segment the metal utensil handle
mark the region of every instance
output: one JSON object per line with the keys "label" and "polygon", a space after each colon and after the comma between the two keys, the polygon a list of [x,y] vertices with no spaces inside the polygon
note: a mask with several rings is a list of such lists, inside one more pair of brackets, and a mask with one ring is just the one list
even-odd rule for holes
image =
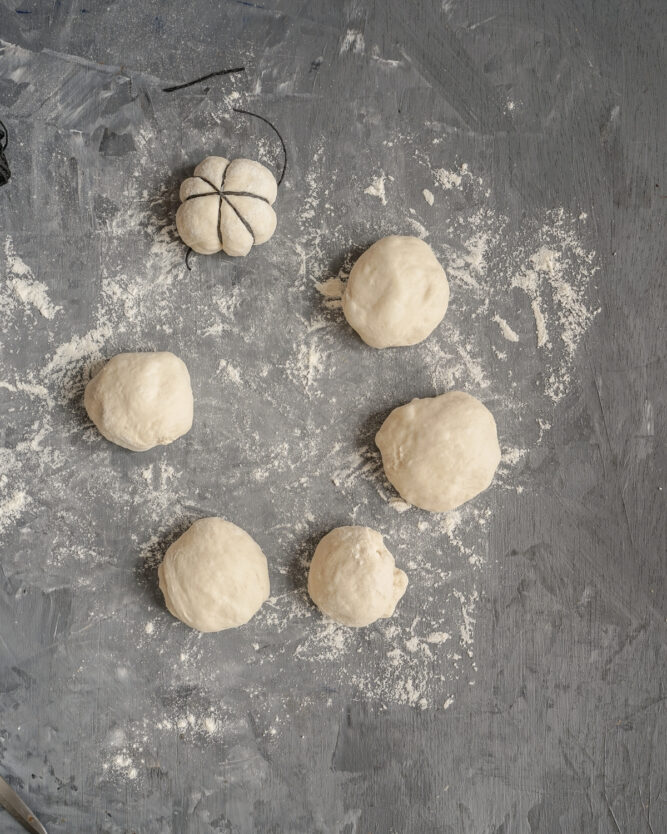
{"label": "metal utensil handle", "polygon": [[0,804],[33,834],[47,834],[46,830],[28,807],[4,779],[0,776]]}

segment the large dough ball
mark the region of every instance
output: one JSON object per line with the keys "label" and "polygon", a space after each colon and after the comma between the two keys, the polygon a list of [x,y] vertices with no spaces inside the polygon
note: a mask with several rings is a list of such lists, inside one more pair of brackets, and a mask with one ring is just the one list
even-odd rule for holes
{"label": "large dough ball", "polygon": [[236,525],[215,517],[199,519],[178,539],[169,547],[158,570],[159,584],[169,611],[189,626],[203,632],[213,632],[239,626],[249,621],[268,597],[270,590],[267,560],[260,548],[250,535]]}
{"label": "large dough ball", "polygon": [[428,244],[418,238],[409,236],[389,236],[378,241],[363,253],[352,268],[343,296],[343,311],[349,323],[368,345],[378,348],[413,345],[425,339],[441,321],[448,307],[449,287],[445,272]]}
{"label": "large dough ball", "polygon": [[189,431],[193,421],[193,398],[188,370],[183,361],[170,352],[126,353],[113,356],[85,387],[84,403],[89,416],[104,437],[125,448],[135,451],[145,451],[157,445],[166,445]]}
{"label": "large dough ball", "polygon": [[495,421],[490,411],[477,399],[463,392],[454,391],[433,398],[417,399],[392,411],[376,435],[376,443],[380,450],[386,475],[405,501],[429,511],[440,512],[451,510],[469,500],[489,486],[501,457]]}
{"label": "large dough ball", "polygon": [[394,558],[384,545],[381,534],[370,528],[359,526],[345,526],[333,530],[323,537],[316,548],[310,567],[308,579],[308,590],[311,597],[321,611],[341,624],[358,627],[366,626],[378,619],[390,617],[409,583],[406,574],[395,567]]}
{"label": "large dough ball", "polygon": [[256,161],[241,158],[230,161],[221,157],[207,157],[195,168],[193,177],[186,179],[180,187],[181,204],[176,215],[177,230],[184,243],[200,254],[211,254],[224,250],[229,256],[243,256],[248,254],[252,246],[267,241],[275,231],[277,219],[272,207],[277,195],[277,183],[271,171]]}

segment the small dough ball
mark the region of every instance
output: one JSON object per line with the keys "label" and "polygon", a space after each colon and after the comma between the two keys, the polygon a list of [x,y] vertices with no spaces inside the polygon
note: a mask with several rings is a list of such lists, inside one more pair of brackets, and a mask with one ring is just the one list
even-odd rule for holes
{"label": "small dough ball", "polygon": [[89,416],[103,436],[112,442],[133,451],[145,451],[157,445],[169,444],[190,430],[193,420],[193,397],[188,370],[183,361],[170,352],[120,353],[108,361],[85,387],[84,404]]}
{"label": "small dough ball", "polygon": [[389,236],[378,241],[363,253],[352,268],[343,296],[343,309],[346,319],[366,343],[377,348],[413,345],[422,341],[432,332],[444,317],[449,302],[449,287],[445,272],[428,244],[418,238],[410,236]]}
{"label": "small dough ball", "polygon": [[275,231],[277,220],[273,205],[277,195],[277,184],[272,172],[259,162],[241,158],[230,161],[225,158],[212,156],[204,159],[194,170],[193,176],[185,180],[180,187],[181,204],[176,215],[177,230],[184,243],[200,254],[213,254],[222,250],[230,256],[245,256],[253,246],[267,241]]}
{"label": "small dough ball", "polygon": [[408,580],[404,572],[396,568],[393,555],[385,548],[381,534],[370,528],[359,526],[344,526],[333,530],[323,537],[316,548],[310,567],[308,579],[308,591],[314,602],[323,613],[343,625],[359,627],[367,626],[380,618],[388,618],[394,613],[395,607],[407,588]]}
{"label": "small dough ball", "polygon": [[158,570],[159,586],[165,598],[167,608],[174,616],[193,628],[203,632],[214,632],[242,625],[248,622],[269,596],[270,588],[267,561],[261,549],[249,534],[234,524],[215,517],[208,517],[197,521],[169,547]]}
{"label": "small dough ball", "polygon": [[452,510],[477,495],[490,485],[501,457],[495,421],[491,413],[479,400],[464,392],[453,391],[433,398],[414,399],[409,403],[393,410],[384,422],[376,436],[376,443],[380,450],[386,476],[405,501],[429,511],[440,512]]}

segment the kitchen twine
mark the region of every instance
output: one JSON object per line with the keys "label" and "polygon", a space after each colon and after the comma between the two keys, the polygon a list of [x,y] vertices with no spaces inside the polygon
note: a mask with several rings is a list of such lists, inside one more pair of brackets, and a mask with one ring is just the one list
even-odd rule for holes
{"label": "kitchen twine", "polygon": [[[258,119],[266,124],[273,130],[281,144],[283,156],[283,163],[280,175],[277,181],[277,185],[280,186],[285,176],[287,168],[287,149],[283,138],[279,131],[273,123],[262,115],[240,108],[233,107],[233,111],[239,114],[252,117]],[[238,68],[224,69],[210,73],[185,83],[164,88],[163,91],[168,93],[187,88],[211,78],[229,74],[245,72],[245,67],[236,67]],[[189,258],[193,250],[188,246],[185,257],[185,264],[188,270],[192,270],[189,264]]]}

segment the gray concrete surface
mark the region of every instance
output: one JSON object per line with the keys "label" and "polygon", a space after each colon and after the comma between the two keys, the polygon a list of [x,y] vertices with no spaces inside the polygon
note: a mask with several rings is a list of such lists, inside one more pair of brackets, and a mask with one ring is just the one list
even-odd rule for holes
{"label": "gray concrete surface", "polygon": [[[9,130],[10,183],[0,190],[2,468],[0,474],[0,770],[54,834],[189,834],[271,832],[346,834],[631,834],[667,832],[665,421],[665,3],[517,0],[334,2],[19,2],[0,2],[0,117]],[[453,384],[479,395],[495,412],[507,462],[492,488],[453,520],[401,508],[384,481],[371,438],[388,410],[414,396],[434,395]],[[450,273],[453,301],[442,329],[415,350],[374,352],[360,342],[316,284],[341,274],[369,242],[388,232],[424,233]],[[249,530],[270,558],[273,599],[246,628],[200,638],[168,616],[156,587],[155,568],[167,544],[195,518],[220,514]],[[279,171],[279,148],[262,125],[233,114],[236,105],[272,118],[286,139],[290,165],[277,202],[279,231],[245,260],[194,257],[188,273],[173,225],[179,181],[208,153],[255,156]],[[121,350],[171,349],[189,364],[197,403],[194,430],[174,445],[135,456],[101,440],[85,417],[80,393],[96,362]],[[351,521],[380,528],[412,584],[392,621],[354,634],[328,627],[308,603],[303,581],[314,543],[330,526]],[[540,246],[576,250],[561,274],[582,296],[559,313],[556,278],[543,306],[552,344],[538,347],[530,299],[511,282]],[[168,95],[160,88],[241,63],[247,71]],[[485,266],[474,265],[475,234],[486,234]],[[496,313],[515,328],[518,343],[500,337]],[[562,385],[561,396],[547,396],[550,377]],[[19,831],[5,814],[0,832]]]}

